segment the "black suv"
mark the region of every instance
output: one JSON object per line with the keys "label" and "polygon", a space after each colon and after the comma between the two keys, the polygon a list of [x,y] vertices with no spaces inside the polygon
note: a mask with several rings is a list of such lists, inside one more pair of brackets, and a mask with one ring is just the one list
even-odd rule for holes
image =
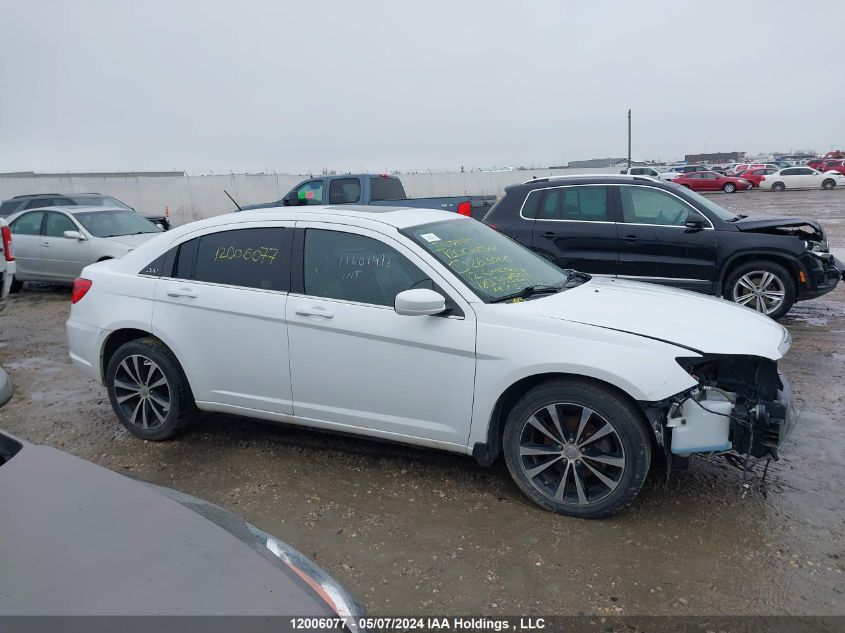
{"label": "black suv", "polygon": [[795,301],[815,298],[834,289],[842,276],[843,265],[831,256],[823,230],[817,222],[793,217],[753,219],[727,211],[706,198],[677,184],[638,176],[573,176],[537,179],[506,188],[505,196],[491,208],[482,221],[511,237],[561,266],[593,274],[658,283],[720,296],[752,308],[777,319],[786,314]]}
{"label": "black suv", "polygon": [[[131,210],[135,210],[114,197],[96,193],[68,194],[60,194],[48,193],[46,194],[37,194],[19,195],[0,203],[0,217],[4,217],[21,210],[54,206],[100,206]],[[163,230],[169,230],[170,226],[169,219],[163,214],[138,213]]]}

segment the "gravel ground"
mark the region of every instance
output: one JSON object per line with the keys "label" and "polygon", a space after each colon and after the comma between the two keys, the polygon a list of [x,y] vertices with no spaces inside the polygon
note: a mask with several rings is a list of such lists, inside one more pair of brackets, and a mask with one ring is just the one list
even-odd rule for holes
{"label": "gravel ground", "polygon": [[[0,411],[0,427],[28,440],[52,445],[132,477],[164,485],[211,500],[299,548],[340,580],[374,614],[605,614],[609,615],[844,614],[845,522],[845,443],[842,438],[845,362],[845,285],[821,299],[797,305],[786,322],[795,341],[782,366],[804,406],[802,421],[770,469],[766,496],[756,486],[743,495],[740,472],[721,461],[695,460],[689,470],[673,474],[669,480],[653,475],[633,508],[612,519],[592,522],[560,517],[537,508],[522,497],[501,464],[486,470],[467,458],[218,415],[205,416],[183,437],[163,444],[135,440],[116,421],[103,388],[74,369],[68,359],[63,325],[69,309],[69,289],[41,284],[10,298],[0,317],[0,361],[18,387],[14,399]],[[836,246],[845,246],[845,192],[754,192],[713,196],[722,205],[747,214],[798,214],[821,219]]]}

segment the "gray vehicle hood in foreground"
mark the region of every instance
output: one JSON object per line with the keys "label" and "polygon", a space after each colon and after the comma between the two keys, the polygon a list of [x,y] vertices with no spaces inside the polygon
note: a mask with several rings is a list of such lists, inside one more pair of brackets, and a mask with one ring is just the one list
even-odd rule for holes
{"label": "gray vehicle hood in foreground", "polygon": [[[265,548],[240,517],[198,499],[138,482],[50,447],[21,443],[23,448],[6,462],[0,455],[0,615],[335,615],[325,602],[291,570]],[[13,441],[0,433],[0,450]]]}

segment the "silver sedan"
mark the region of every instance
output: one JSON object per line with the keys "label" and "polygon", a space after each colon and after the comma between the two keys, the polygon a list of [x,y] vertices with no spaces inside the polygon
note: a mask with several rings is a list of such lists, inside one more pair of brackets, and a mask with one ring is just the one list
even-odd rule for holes
{"label": "silver sedan", "polygon": [[73,281],[88,264],[103,260],[121,257],[143,243],[161,233],[161,229],[133,211],[99,206],[64,206],[30,209],[13,214],[6,218],[11,228],[17,264],[11,291],[19,291],[24,281]]}

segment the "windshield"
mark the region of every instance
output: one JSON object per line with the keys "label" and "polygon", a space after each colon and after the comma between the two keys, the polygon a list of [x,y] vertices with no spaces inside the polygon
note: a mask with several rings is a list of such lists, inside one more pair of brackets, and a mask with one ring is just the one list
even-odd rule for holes
{"label": "windshield", "polygon": [[698,203],[723,221],[736,221],[737,215],[727,210],[716,204],[709,199],[687,188],[672,182],[666,182],[667,186],[674,188],[677,192],[682,194],[689,199],[693,199]]}
{"label": "windshield", "polygon": [[149,233],[156,233],[162,231],[157,226],[151,223],[133,211],[123,211],[110,210],[74,214],[76,218],[86,230],[96,237],[109,237]]}
{"label": "windshield", "polygon": [[113,197],[105,196],[73,196],[72,199],[76,205],[83,206],[99,206],[110,207],[128,210],[132,210],[132,208]]}
{"label": "windshield", "polygon": [[481,298],[489,303],[534,286],[542,287],[563,284],[569,276],[566,272],[499,232],[477,221],[455,219],[406,229],[404,233],[445,265]]}

